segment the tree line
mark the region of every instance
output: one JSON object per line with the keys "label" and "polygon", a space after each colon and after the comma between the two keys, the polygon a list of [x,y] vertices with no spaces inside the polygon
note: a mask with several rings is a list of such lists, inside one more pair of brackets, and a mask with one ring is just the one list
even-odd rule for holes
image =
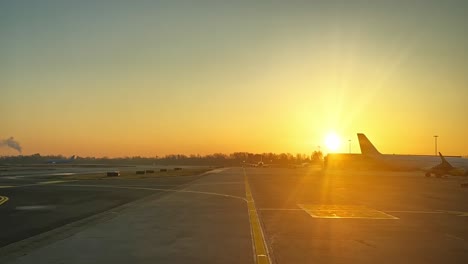
{"label": "tree line", "polygon": [[[178,154],[173,154],[161,156],[147,157],[136,156],[130,157],[119,157],[115,158],[103,157],[76,157],[72,164],[110,164],[133,165],[198,165],[202,166],[206,165],[231,166],[237,166],[246,163],[254,164],[262,161],[268,164],[275,164],[282,165],[312,163],[321,163],[323,159],[323,155],[321,151],[313,151],[310,155],[306,154],[277,153],[261,153],[235,152],[230,154],[218,153],[204,155],[194,154],[190,155]],[[0,157],[0,165],[17,164],[41,164],[46,163],[50,160],[68,158],[61,155],[49,155],[43,156],[38,153],[31,155],[7,156]]]}

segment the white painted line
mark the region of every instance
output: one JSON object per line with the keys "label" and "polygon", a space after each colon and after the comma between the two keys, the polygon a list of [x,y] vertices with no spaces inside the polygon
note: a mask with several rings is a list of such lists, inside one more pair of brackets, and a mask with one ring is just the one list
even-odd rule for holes
{"label": "white painted line", "polygon": [[384,210],[384,212],[393,213],[406,213],[423,214],[444,214],[444,212],[440,211],[412,211],[404,210],[400,211],[398,210],[394,210],[390,211]]}
{"label": "white painted line", "polygon": [[[445,214],[454,215],[462,217],[466,217],[468,216],[468,212],[456,211],[445,211],[441,210],[433,211],[423,211],[413,210],[415,211],[409,210],[375,210],[384,213],[399,213],[420,214]],[[292,208],[260,208],[256,210],[263,211],[304,211],[304,209]],[[320,211],[322,210],[317,210]]]}
{"label": "white painted line", "polygon": [[39,184],[56,184],[61,183],[72,182],[75,180],[57,180],[53,181],[47,181],[39,182]]}
{"label": "white painted line", "polygon": [[459,237],[451,234],[445,233],[446,236],[453,239],[458,240],[465,241],[465,239]]}
{"label": "white painted line", "polygon": [[209,185],[237,185],[235,184],[240,185],[244,185],[244,182],[216,182],[212,183],[206,183],[192,184],[189,186],[198,185],[196,186]]}
{"label": "white painted line", "polygon": [[468,217],[468,212],[458,211],[448,211],[440,210],[438,211],[443,212],[448,214],[452,214],[463,217]]}
{"label": "white painted line", "polygon": [[293,208],[261,208],[256,210],[265,211],[303,211],[303,209]]}
{"label": "white painted line", "polygon": [[218,168],[220,169],[216,169],[208,171],[202,174],[207,174],[218,173],[222,172],[228,169],[229,168]]}
{"label": "white painted line", "polygon": [[102,185],[98,185],[76,184],[59,184],[55,186],[77,187],[89,187],[104,188],[125,189],[143,190],[156,191],[168,192],[183,193],[187,193],[200,194],[216,196],[239,199],[244,201],[248,201],[243,197],[219,193],[210,192],[196,191],[185,190],[171,189],[152,188],[146,187],[123,186]]}
{"label": "white painted line", "polygon": [[78,173],[64,172],[62,173],[57,173],[49,174],[52,176],[70,176],[75,175]]}
{"label": "white painted line", "polygon": [[56,208],[55,206],[51,205],[31,205],[27,206],[19,206],[15,207],[16,210],[29,211],[47,210],[52,210]]}

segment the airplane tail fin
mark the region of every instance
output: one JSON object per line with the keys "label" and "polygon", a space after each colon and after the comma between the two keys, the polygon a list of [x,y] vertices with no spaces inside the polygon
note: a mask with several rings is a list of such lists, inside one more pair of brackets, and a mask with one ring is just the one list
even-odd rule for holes
{"label": "airplane tail fin", "polygon": [[381,154],[370,141],[363,133],[358,133],[357,136],[358,136],[359,144],[361,149],[361,153],[365,155],[381,155]]}
{"label": "airplane tail fin", "polygon": [[440,165],[439,166],[446,168],[450,168],[450,169],[454,167],[447,161],[443,155],[439,152],[439,155],[442,161]]}

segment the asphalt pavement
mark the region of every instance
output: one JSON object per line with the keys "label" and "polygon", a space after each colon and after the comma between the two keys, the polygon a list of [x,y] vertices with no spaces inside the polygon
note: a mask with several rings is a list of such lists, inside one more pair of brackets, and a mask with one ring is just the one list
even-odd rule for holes
{"label": "asphalt pavement", "polygon": [[[341,171],[322,171],[317,168],[284,169],[276,168],[225,168],[200,176],[153,179],[84,181],[37,183],[21,182],[30,186],[0,188],[0,195],[10,199],[0,205],[2,238],[16,238],[15,242],[0,248],[0,262],[5,263],[377,263],[468,263],[468,188],[461,188],[460,183],[468,181],[465,177],[444,179],[426,178],[419,172]],[[35,228],[36,223],[47,229]]]}
{"label": "asphalt pavement", "polygon": [[[119,179],[78,181],[74,180],[64,180],[60,177],[55,178],[55,171],[51,172],[40,170],[27,175],[25,170],[13,175],[0,177],[0,247],[31,237],[64,225],[142,198],[149,195],[155,196],[166,193],[161,190],[179,188],[185,184],[198,178],[200,176],[176,177],[165,177],[154,179]],[[115,188],[122,185],[131,186],[158,187],[158,190],[133,189],[125,188]],[[87,170],[80,168],[74,168],[63,173],[76,173],[80,174]],[[114,188],[97,188],[93,185],[109,186]]]}

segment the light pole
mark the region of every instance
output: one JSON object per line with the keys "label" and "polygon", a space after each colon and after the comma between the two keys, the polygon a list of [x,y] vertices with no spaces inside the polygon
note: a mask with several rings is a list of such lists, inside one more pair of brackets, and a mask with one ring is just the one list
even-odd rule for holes
{"label": "light pole", "polygon": [[349,152],[351,155],[351,139],[347,140],[349,141]]}
{"label": "light pole", "polygon": [[438,152],[437,151],[437,141],[438,135],[434,135],[435,141],[435,153],[436,157]]}

